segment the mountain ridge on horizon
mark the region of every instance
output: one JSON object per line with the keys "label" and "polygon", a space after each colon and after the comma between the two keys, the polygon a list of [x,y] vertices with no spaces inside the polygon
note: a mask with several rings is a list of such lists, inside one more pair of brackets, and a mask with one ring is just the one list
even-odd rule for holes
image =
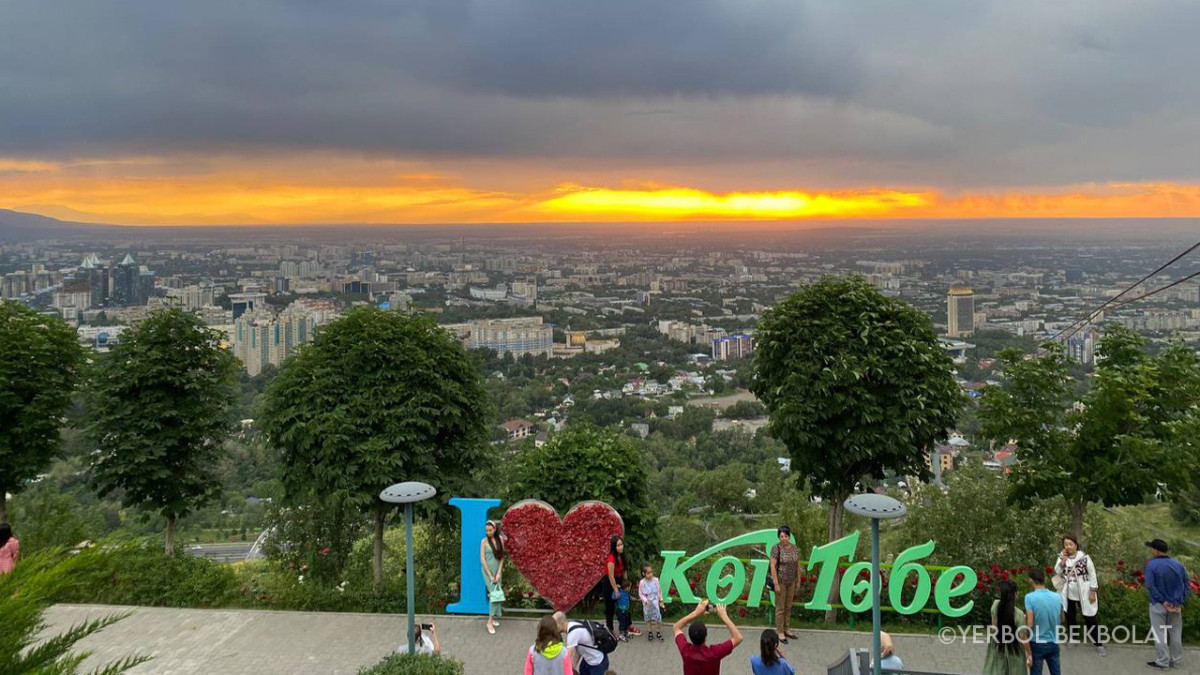
{"label": "mountain ridge on horizon", "polygon": [[[930,235],[1009,236],[1076,237],[1081,227],[1092,225],[1087,235],[1109,237],[1127,235],[1131,238],[1166,237],[1194,234],[1200,227],[1200,218],[1123,218],[907,219],[863,219],[784,221],[681,221],[482,223],[392,223],[384,224],[342,223],[179,225],[127,225],[67,220],[0,207],[0,240],[34,240],[51,236],[81,237],[91,234],[114,235],[136,232],[155,235],[212,233],[236,230],[261,234],[267,233],[288,234],[303,231],[314,234],[334,231],[358,234],[383,230],[402,229],[415,233],[471,231],[475,234],[500,234],[559,227],[563,237],[581,236],[600,231],[640,229],[638,234],[648,238],[700,235],[771,233],[785,232],[815,236],[836,235],[863,237],[892,237]],[[987,230],[981,233],[978,228],[986,223]],[[1145,227],[1152,222],[1158,227]]]}

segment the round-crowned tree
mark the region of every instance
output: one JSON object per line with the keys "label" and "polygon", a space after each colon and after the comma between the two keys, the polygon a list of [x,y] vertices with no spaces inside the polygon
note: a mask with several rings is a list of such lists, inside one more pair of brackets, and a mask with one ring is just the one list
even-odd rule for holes
{"label": "round-crowned tree", "polygon": [[794,471],[807,478],[813,492],[830,502],[828,529],[831,541],[842,535],[843,503],[864,477],[882,478],[888,473],[926,477],[925,449],[942,439],[955,424],[965,399],[952,377],[952,361],[940,347],[927,315],[901,301],[885,297],[860,277],[842,278],[826,277],[787,298],[765,313],[757,329],[752,390],[769,412],[768,432],[787,446]]}
{"label": "round-crowned tree", "polygon": [[392,506],[379,500],[379,492],[392,483],[409,480],[427,481],[445,495],[466,482],[490,457],[490,436],[494,421],[493,408],[477,368],[460,343],[427,316],[358,307],[321,329],[315,340],[286,361],[265,391],[261,422],[264,434],[281,453],[284,487],[290,496],[313,495],[322,500],[350,504],[374,516],[374,572],[376,588],[382,586],[383,523]]}
{"label": "round-crowned tree", "polygon": [[16,301],[0,300],[0,522],[7,522],[7,494],[16,492],[49,464],[59,446],[61,418],[72,397],[83,359],[83,353],[74,330],[59,318],[44,316]]}
{"label": "round-crowned tree", "polygon": [[629,559],[641,561],[655,553],[658,542],[657,521],[647,482],[647,462],[639,442],[614,430],[583,422],[554,434],[544,446],[524,450],[515,456],[508,467],[506,497],[510,503],[526,499],[540,499],[555,507],[561,516],[578,503],[590,500],[604,501],[617,510],[624,522]]}
{"label": "round-crowned tree", "polygon": [[221,490],[217,471],[231,423],[230,407],[235,394],[237,360],[222,344],[224,334],[206,327],[197,315],[175,309],[158,311],[123,334],[121,340],[97,365],[96,372],[89,384],[87,402],[88,438],[96,447],[92,470],[94,484],[101,495],[119,490],[124,505],[140,506],[160,513],[167,520],[166,553],[173,554],[176,520],[212,500]]}

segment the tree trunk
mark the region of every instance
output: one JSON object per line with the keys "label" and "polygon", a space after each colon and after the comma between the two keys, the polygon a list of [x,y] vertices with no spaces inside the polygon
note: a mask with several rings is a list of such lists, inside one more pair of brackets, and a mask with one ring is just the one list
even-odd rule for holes
{"label": "tree trunk", "polygon": [[1084,516],[1086,508],[1086,503],[1081,497],[1078,501],[1069,503],[1072,521],[1072,534],[1078,542],[1083,542],[1083,536]]}
{"label": "tree trunk", "polygon": [[[837,493],[833,497],[828,518],[828,541],[832,542],[842,537],[843,531],[844,501],[848,498],[848,494]],[[841,573],[839,569],[835,571],[833,584],[830,588],[828,601],[832,604],[840,602],[840,593]],[[835,607],[826,611],[825,620],[828,624],[837,622],[838,611]]]}
{"label": "tree trunk", "polygon": [[172,556],[175,551],[176,517],[174,516],[168,516],[165,545],[165,554],[168,556]]}
{"label": "tree trunk", "polygon": [[383,506],[378,504],[373,508],[374,512],[374,542],[373,561],[374,589],[377,593],[381,592],[383,585],[383,557],[385,512]]}

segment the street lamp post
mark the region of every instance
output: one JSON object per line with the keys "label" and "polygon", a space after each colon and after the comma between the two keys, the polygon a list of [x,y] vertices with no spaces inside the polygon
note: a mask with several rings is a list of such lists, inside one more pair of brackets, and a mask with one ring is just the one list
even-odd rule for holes
{"label": "street lamp post", "polygon": [[407,629],[408,653],[415,654],[415,615],[414,606],[415,602],[413,560],[413,504],[433,497],[437,492],[432,486],[421,482],[403,482],[388,487],[380,493],[380,499],[387,503],[404,505],[406,526],[406,588],[408,625]]}
{"label": "street lamp post", "polygon": [[881,675],[881,590],[879,524],[880,519],[896,519],[906,514],[906,507],[899,501],[886,495],[870,493],[851,496],[844,504],[847,511],[853,514],[866,517],[871,519],[872,538],[872,580],[873,660],[873,675]]}

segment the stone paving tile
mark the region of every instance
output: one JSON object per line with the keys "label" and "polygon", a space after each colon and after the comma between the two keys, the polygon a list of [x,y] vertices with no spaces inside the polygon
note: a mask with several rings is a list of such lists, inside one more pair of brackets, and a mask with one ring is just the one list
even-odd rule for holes
{"label": "stone paving tile", "polygon": [[[355,674],[361,667],[373,664],[404,641],[404,619],[402,615],[153,608],[129,608],[89,605],[57,605],[49,610],[46,617],[52,628],[59,630],[85,619],[123,611],[133,612],[129,617],[80,643],[80,647],[94,652],[85,667],[90,668],[135,652],[154,656],[154,660],[132,671],[137,674],[322,675]],[[495,637],[486,634],[483,618],[433,617],[438,625],[444,653],[464,660],[467,675],[520,675],[526,651],[535,634],[533,620],[504,619]],[[966,674],[979,673],[983,660],[984,646],[963,644],[943,645],[936,636],[895,636],[898,651],[909,668]],[[801,675],[820,675],[850,647],[868,647],[869,633],[838,631],[798,631],[802,635],[786,650]],[[1124,675],[1154,672],[1144,664],[1154,656],[1152,648],[1141,646],[1111,646],[1108,658],[1099,658],[1091,648],[1081,647],[1064,649],[1064,675]],[[665,643],[648,643],[643,637],[620,647],[613,657],[613,667],[619,675],[667,675],[681,672],[678,656],[668,634]],[[749,674],[748,658],[756,651],[759,629],[746,629],[746,642],[727,660],[723,672],[729,675]],[[1200,675],[1200,649],[1190,648],[1185,653],[1184,667],[1170,672]],[[713,640],[725,639],[724,630],[711,630]]]}

